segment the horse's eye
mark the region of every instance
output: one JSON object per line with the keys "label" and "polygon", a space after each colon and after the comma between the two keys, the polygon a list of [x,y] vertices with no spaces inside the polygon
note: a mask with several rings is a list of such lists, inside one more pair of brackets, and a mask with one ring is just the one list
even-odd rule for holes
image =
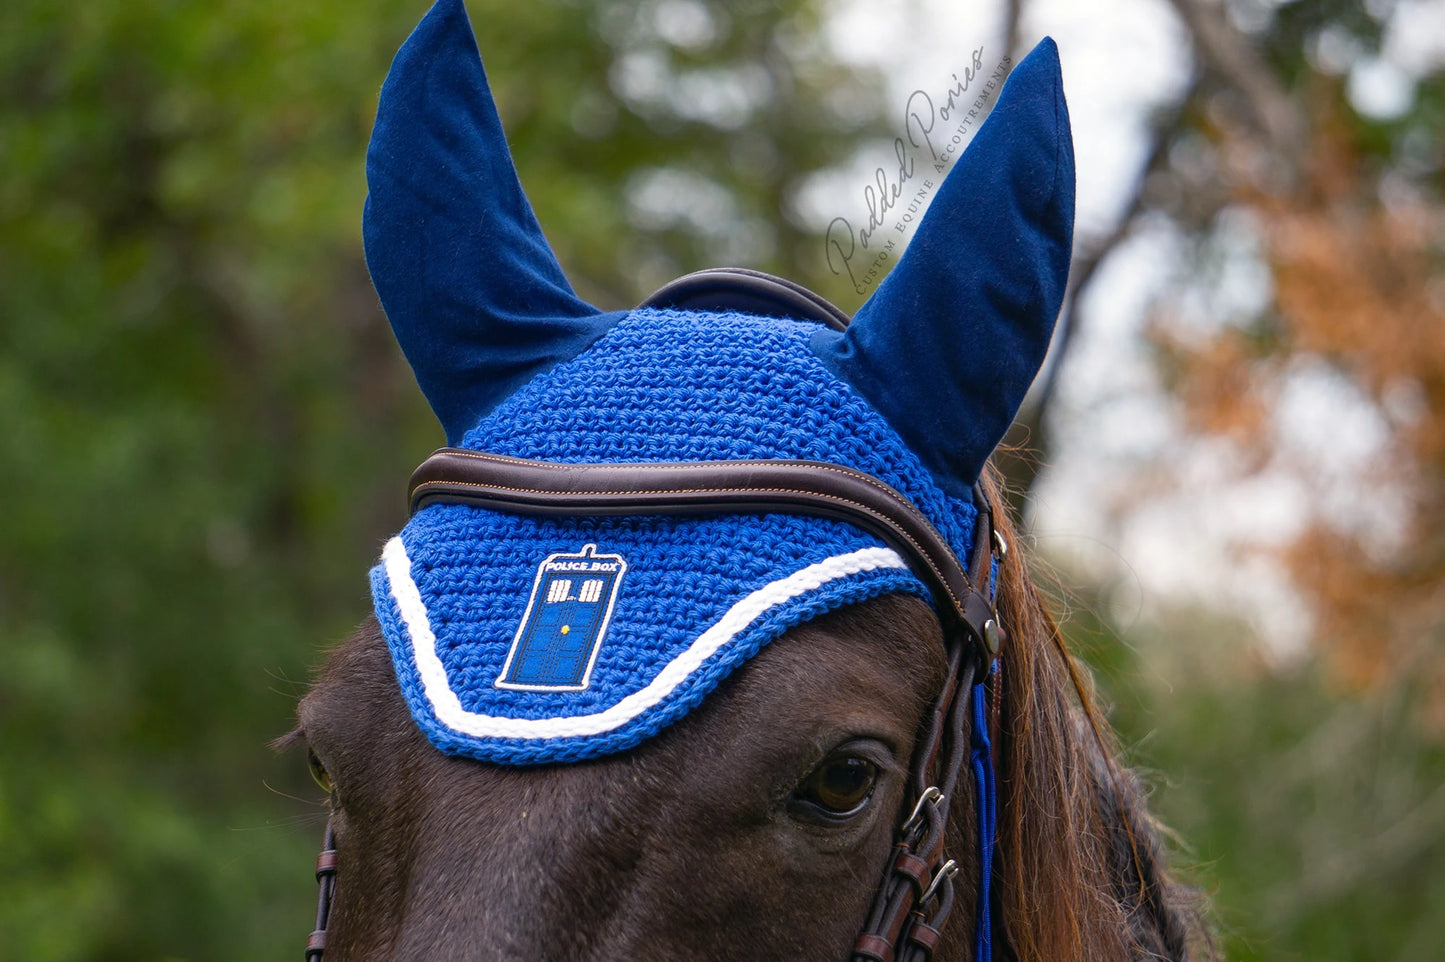
{"label": "horse's eye", "polygon": [[827,817],[838,818],[852,816],[862,809],[870,797],[879,771],[873,762],[857,756],[837,756],[827,760],[807,776],[794,792],[795,800],[820,810]]}
{"label": "horse's eye", "polygon": [[329,795],[334,793],[334,784],[331,776],[313,750],[308,749],[308,765],[311,776],[316,783],[320,787]]}

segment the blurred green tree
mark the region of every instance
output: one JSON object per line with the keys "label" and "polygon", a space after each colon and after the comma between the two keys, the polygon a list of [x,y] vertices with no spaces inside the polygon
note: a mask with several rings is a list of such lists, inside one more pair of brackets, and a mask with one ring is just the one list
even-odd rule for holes
{"label": "blurred green tree", "polygon": [[[365,573],[384,537],[404,522],[401,486],[411,466],[442,439],[391,339],[363,268],[359,232],[365,143],[388,59],[427,7],[423,1],[111,0],[77,6],[13,0],[0,11],[0,477],[4,477],[0,580],[0,957],[38,960],[286,957],[305,938],[314,891],[307,867],[325,815],[299,759],[276,760],[264,745],[285,730],[318,648],[341,639],[369,608]],[[474,3],[470,10],[526,188],[579,292],[606,309],[625,306],[673,275],[720,261],[770,269],[829,290],[820,244],[792,211],[797,185],[884,131],[877,78],[835,62],[819,39],[817,1]]]}
{"label": "blurred green tree", "polygon": [[1238,960],[1329,960],[1367,962],[1440,958],[1445,951],[1445,932],[1438,923],[1445,903],[1445,787],[1445,743],[1418,724],[1421,710],[1437,695],[1427,678],[1417,677],[1369,699],[1339,687],[1323,660],[1305,660],[1285,670],[1263,664],[1249,627],[1217,611],[1180,612],[1165,622],[1124,632],[1091,613],[1108,607],[1107,593],[1074,598],[1068,630],[1076,649],[1090,662],[1112,721],[1130,750],[1129,759],[1156,786],[1150,807],[1177,835],[1178,859],[1209,901],[1223,958]]}

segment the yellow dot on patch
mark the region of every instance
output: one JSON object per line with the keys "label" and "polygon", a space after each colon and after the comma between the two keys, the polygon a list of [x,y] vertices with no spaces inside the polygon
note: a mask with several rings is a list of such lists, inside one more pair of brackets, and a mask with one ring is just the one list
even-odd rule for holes
{"label": "yellow dot on patch", "polygon": [[563,625],[560,630],[563,635],[570,633],[570,625]]}

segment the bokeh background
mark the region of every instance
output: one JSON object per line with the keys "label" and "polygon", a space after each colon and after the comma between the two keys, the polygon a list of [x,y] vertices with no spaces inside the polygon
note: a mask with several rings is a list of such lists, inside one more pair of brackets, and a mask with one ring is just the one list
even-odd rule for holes
{"label": "bokeh background", "polygon": [[[1220,942],[1230,959],[1418,960],[1445,957],[1445,77],[1445,4],[1436,0],[1021,0],[981,3],[662,0],[472,3],[469,7],[523,180],[560,259],[583,297],[611,310],[688,270],[726,262],[787,274],[854,310],[864,299],[826,267],[823,233],[832,217],[867,220],[863,190],[892,158],[911,90],[944,91],[978,48],[988,70],[1049,32],[1059,40],[1078,143],[1080,217],[1072,287],[1054,354],[1003,461],[1073,646],[1091,666],[1131,760],[1148,774],[1156,809],[1177,831],[1177,860],[1213,901]],[[388,332],[363,266],[359,232],[365,145],[382,76],[425,0],[99,0],[83,4],[7,0],[0,24],[0,958],[37,960],[298,959],[315,901],[310,869],[325,814],[302,757],[272,754],[315,663],[367,613],[366,569],[402,519],[408,470],[443,440]]]}

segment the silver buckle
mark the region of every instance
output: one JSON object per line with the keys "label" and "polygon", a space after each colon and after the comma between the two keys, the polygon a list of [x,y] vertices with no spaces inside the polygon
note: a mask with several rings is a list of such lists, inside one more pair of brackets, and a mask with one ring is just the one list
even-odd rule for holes
{"label": "silver buckle", "polygon": [[922,793],[910,816],[903,824],[901,830],[904,835],[912,832],[922,820],[925,805],[931,802],[936,808],[943,800],[944,796],[940,789],[935,786],[928,786]]}
{"label": "silver buckle", "polygon": [[953,877],[960,870],[955,859],[949,859],[935,872],[933,878],[921,895],[917,904],[924,907],[935,894],[940,885],[945,881]]}

